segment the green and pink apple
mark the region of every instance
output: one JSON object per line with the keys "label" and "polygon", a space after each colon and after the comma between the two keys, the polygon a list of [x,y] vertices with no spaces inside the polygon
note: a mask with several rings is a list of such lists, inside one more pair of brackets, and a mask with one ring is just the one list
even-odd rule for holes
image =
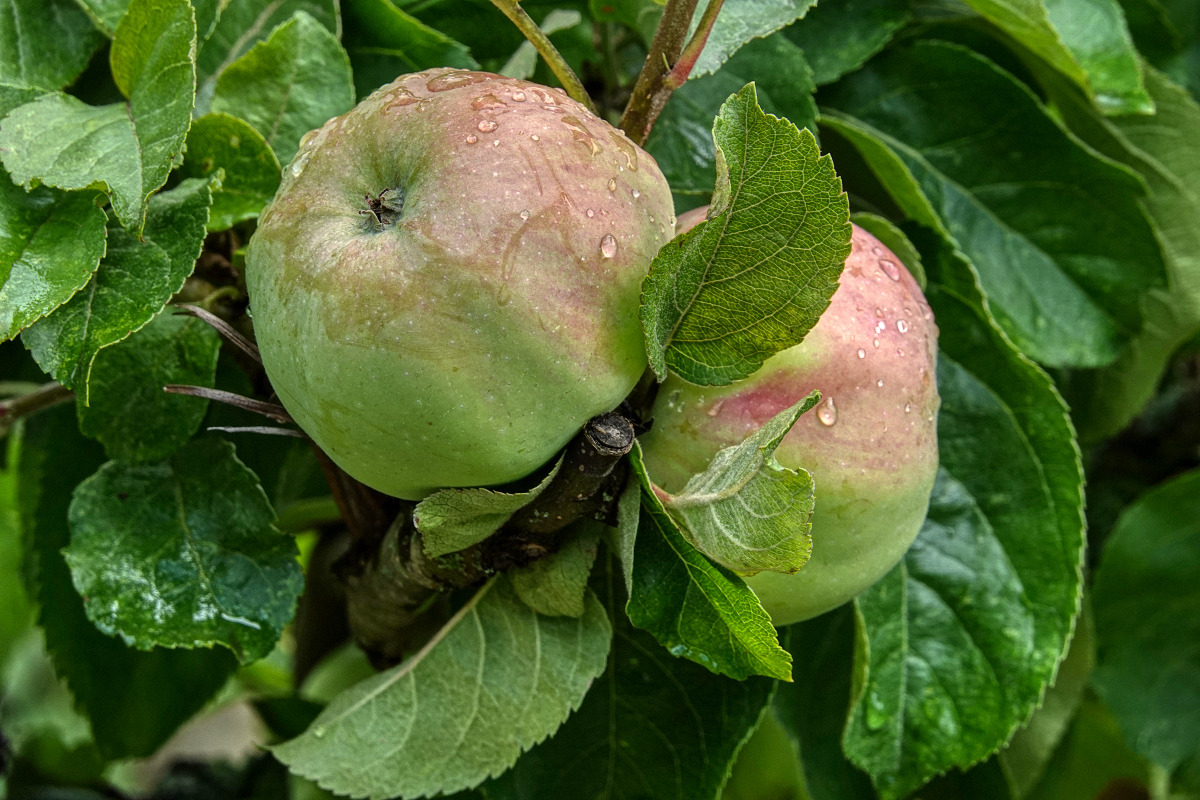
{"label": "green and pink apple", "polygon": [[383,493],[416,500],[439,488],[502,484],[523,477],[551,459],[591,417],[613,409],[628,395],[647,366],[637,312],[640,287],[652,258],[673,233],[672,193],[653,159],[621,133],[558,90],[486,73],[439,69],[401,77],[305,138],[247,249],[246,274],[256,334],[268,375],[281,402],[303,430],[350,475]]}
{"label": "green and pink apple", "polygon": [[[817,389],[823,394],[821,404],[801,417],[774,454],[781,465],[809,470],[816,486],[816,506],[812,520],[813,551],[810,561],[794,575],[765,572],[746,578],[777,626],[808,619],[846,602],[893,567],[912,543],[924,521],[938,463],[936,420],[939,404],[935,375],[937,328],[918,284],[892,252],[870,234],[855,225],[850,254],[830,305],[802,343],[775,355],[747,380],[725,387],[699,387],[671,376],[661,387],[653,411],[653,429],[641,439],[650,479],[669,492],[679,491],[693,474],[703,471],[718,450],[739,443],[775,415]],[[703,210],[679,217],[682,230],[703,220]]]}

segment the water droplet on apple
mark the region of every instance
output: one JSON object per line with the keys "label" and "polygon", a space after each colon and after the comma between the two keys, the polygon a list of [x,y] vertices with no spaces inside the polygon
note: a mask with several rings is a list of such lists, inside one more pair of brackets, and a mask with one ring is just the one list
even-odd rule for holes
{"label": "water droplet on apple", "polygon": [[536,134],[532,134],[534,135],[531,135],[531,140],[534,141],[540,141],[540,136]]}
{"label": "water droplet on apple", "polygon": [[615,178],[610,179],[607,185],[610,192],[614,192],[616,190],[617,186]]}
{"label": "water droplet on apple", "polygon": [[528,220],[531,214],[530,210],[522,210],[519,215],[522,220]]}
{"label": "water droplet on apple", "polygon": [[427,82],[426,87],[429,92],[438,92],[450,90],[486,81],[492,80],[494,76],[484,73],[478,73],[459,71],[455,71],[434,78]]}
{"label": "water droplet on apple", "polygon": [[640,198],[641,194],[639,190],[637,189],[633,189],[631,193],[633,198],[636,200],[636,199]]}
{"label": "water droplet on apple", "polygon": [[466,136],[466,142],[469,144],[473,144],[478,141],[478,137],[473,134]]}
{"label": "water droplet on apple", "polygon": [[900,272],[898,266],[892,261],[885,259],[881,259],[878,263],[887,276],[894,281],[898,281],[900,278]]}
{"label": "water droplet on apple", "polygon": [[866,354],[865,350],[861,348],[860,347],[857,351],[857,356],[861,359],[865,358]]}
{"label": "water droplet on apple", "polygon": [[497,123],[492,120],[481,120],[477,125],[478,130],[485,133],[493,131],[497,128]]}
{"label": "water droplet on apple", "polygon": [[517,102],[523,102],[526,100],[526,96],[525,92],[519,90],[512,93],[512,99]]}
{"label": "water droplet on apple", "polygon": [[882,318],[884,316],[884,312],[882,308],[876,306],[874,314],[875,313],[876,317]]}
{"label": "water droplet on apple", "polygon": [[819,422],[828,427],[834,425],[837,420],[837,410],[834,402],[834,398],[831,396],[826,398],[817,406],[816,413]]}
{"label": "water droplet on apple", "polygon": [[880,342],[878,338],[874,338],[876,339],[873,339],[873,345],[876,349],[880,346]]}
{"label": "water droplet on apple", "polygon": [[605,234],[600,243],[600,251],[603,257],[610,259],[616,256],[618,249],[618,244],[615,238],[612,234]]}
{"label": "water droplet on apple", "polygon": [[911,413],[911,404],[907,403],[906,403],[904,407],[905,414],[906,413]]}
{"label": "water droplet on apple", "polygon": [[595,214],[595,213],[591,208],[587,209],[585,213],[588,218],[594,218]]}
{"label": "water droplet on apple", "polygon": [[884,384],[884,383],[883,379],[876,380],[876,384],[878,388],[882,388]]}
{"label": "water droplet on apple", "polygon": [[725,402],[723,398],[714,403],[706,412],[707,416],[714,417],[718,415],[723,407]]}
{"label": "water droplet on apple", "polygon": [[906,320],[902,319],[898,319],[896,323],[896,327],[898,331],[902,334],[907,333],[909,329],[909,325]]}
{"label": "water droplet on apple", "polygon": [[877,256],[881,256],[883,254],[883,250],[878,246],[874,246],[872,249],[872,253]]}

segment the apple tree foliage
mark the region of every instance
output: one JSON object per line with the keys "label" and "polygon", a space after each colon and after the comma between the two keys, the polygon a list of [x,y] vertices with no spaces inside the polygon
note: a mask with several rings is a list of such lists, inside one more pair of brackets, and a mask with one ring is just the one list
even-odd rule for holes
{"label": "apple tree foliage", "polygon": [[[597,799],[1065,798],[1200,797],[1200,9],[1193,0],[706,0],[495,0],[35,0],[0,0],[0,476],[0,797],[87,800],[106,797]],[[661,252],[644,287],[641,315],[652,371],[713,385],[739,380],[816,324],[820,297],[764,317],[788,281],[831,286],[849,218],[877,234],[921,276],[939,328],[939,471],[924,528],[902,562],[850,604],[777,631],[741,577],[715,561],[657,496],[635,445],[608,524],[577,524],[557,553],[434,597],[405,659],[377,672],[347,640],[345,601],[332,570],[354,492],[300,435],[280,435],[248,343],[243,250],[303,136],[397,75],[433,67],[480,68],[553,85],[559,80],[506,15],[531,17],[610,122],[639,103],[634,82],[672,24],[689,45],[644,143],[669,180],[678,214],[711,201],[743,237]],[[446,559],[493,536],[554,482],[551,466],[522,492],[440,491],[410,510],[431,558]],[[803,472],[765,479],[772,446],[816,398],[800,401],[705,480],[758,488],[707,512],[730,524],[768,517],[780,498],[813,503]],[[799,255],[742,271],[740,259],[786,240]],[[801,524],[791,545],[800,563],[820,540]],[[680,285],[709,301],[684,313],[671,302]],[[789,517],[751,541],[718,541],[715,549],[763,546]]]}

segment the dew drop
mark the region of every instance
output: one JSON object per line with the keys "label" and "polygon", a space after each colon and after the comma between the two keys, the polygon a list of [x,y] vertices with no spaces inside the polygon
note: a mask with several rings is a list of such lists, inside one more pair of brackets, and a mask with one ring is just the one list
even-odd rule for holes
{"label": "dew drop", "polygon": [[534,135],[531,135],[531,139],[534,141],[540,141],[540,136],[536,134],[532,134]]}
{"label": "dew drop", "polygon": [[239,148],[241,141],[240,137],[236,135],[232,135],[229,140],[230,146],[234,148]]}
{"label": "dew drop", "polygon": [[444,74],[434,78],[427,82],[426,87],[428,91],[437,92],[450,90],[473,84],[492,80],[493,76],[483,73],[458,71]]}
{"label": "dew drop", "polygon": [[929,305],[922,305],[921,310],[923,319],[928,320],[933,320],[933,313]]}
{"label": "dew drop", "polygon": [[896,352],[898,357],[902,357],[906,354],[905,353],[904,349],[900,348],[898,348]]}
{"label": "dew drop", "polygon": [[498,146],[500,145],[500,141],[501,140],[497,139],[493,141],[493,147]]}
{"label": "dew drop", "polygon": [[882,321],[878,321],[875,327],[876,332],[883,332],[886,328],[886,323]]}
{"label": "dew drop", "polygon": [[326,728],[323,726],[318,726],[313,729],[313,733],[314,737],[320,739],[325,737],[326,733]]}
{"label": "dew drop", "polygon": [[473,144],[478,141],[478,137],[473,134],[466,136],[466,142],[469,144]]}
{"label": "dew drop", "polygon": [[908,332],[909,328],[909,325],[906,320],[902,319],[898,319],[896,323],[896,327],[899,332],[903,334]]}
{"label": "dew drop", "polygon": [[610,192],[614,192],[616,190],[617,186],[615,178],[614,179],[610,179],[607,185]]}
{"label": "dew drop", "polygon": [[878,246],[874,246],[872,249],[872,253],[876,256],[880,256],[883,254],[883,250]]}
{"label": "dew drop", "polygon": [[884,312],[882,308],[876,307],[874,312],[877,318],[881,318],[884,316]]}
{"label": "dew drop", "polygon": [[615,237],[611,234],[605,234],[600,243],[600,251],[603,257],[610,259],[616,256],[618,249],[618,245]]}
{"label": "dew drop", "polygon": [[481,132],[489,132],[494,131],[497,127],[497,122],[490,120],[481,120],[477,125],[478,130]]}
{"label": "dew drop", "polygon": [[911,404],[907,403],[906,403],[904,407],[905,414],[906,413],[911,413]]}
{"label": "dew drop", "polygon": [[860,359],[864,359],[866,356],[866,351],[861,348],[857,350],[857,355]]}
{"label": "dew drop", "polygon": [[880,380],[877,380],[876,384],[878,388],[882,388],[884,384],[884,383],[883,379],[878,379]]}
{"label": "dew drop", "polygon": [[817,407],[816,414],[819,422],[828,427],[834,425],[837,420],[837,410],[834,402],[834,398],[831,396],[823,400]]}
{"label": "dew drop", "polygon": [[714,417],[718,415],[723,407],[725,401],[722,399],[714,403],[706,412],[707,416]]}
{"label": "dew drop", "polygon": [[530,210],[522,210],[519,215],[522,220],[528,220],[531,214]]}
{"label": "dew drop", "polygon": [[517,102],[524,102],[526,99],[526,94],[522,91],[517,90],[512,95],[512,99]]}
{"label": "dew drop", "polygon": [[878,262],[880,267],[891,280],[896,281],[900,280],[900,272],[898,266],[892,261],[886,259],[882,259]]}
{"label": "dew drop", "polygon": [[873,339],[873,345],[876,349],[880,346],[880,342],[878,338],[874,338],[876,339]]}
{"label": "dew drop", "polygon": [[587,209],[585,213],[588,218],[594,218],[595,214],[595,213],[591,208]]}
{"label": "dew drop", "polygon": [[636,199],[640,198],[641,194],[639,190],[637,189],[633,189],[632,192],[632,196],[635,200]]}

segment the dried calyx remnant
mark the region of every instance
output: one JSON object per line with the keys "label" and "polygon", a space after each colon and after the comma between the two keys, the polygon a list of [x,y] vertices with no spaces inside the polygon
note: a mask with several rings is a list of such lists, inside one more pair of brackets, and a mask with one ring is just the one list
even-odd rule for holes
{"label": "dried calyx remnant", "polygon": [[629,452],[640,426],[624,412],[611,412],[592,418],[566,448],[558,474],[534,502],[517,512],[500,531],[479,544],[448,556],[430,557],[424,552],[422,539],[414,525],[411,513],[399,513],[387,529],[359,537],[334,566],[335,573],[346,587],[347,610],[352,633],[373,664],[381,669],[394,665],[435,630],[444,610],[448,591],[478,584],[493,574],[524,565],[555,551],[561,542],[559,534],[571,524],[590,517],[614,525],[615,501],[628,476],[624,456]]}
{"label": "dried calyx remnant", "polygon": [[403,211],[405,194],[402,189],[386,187],[373,198],[369,194],[364,196],[367,207],[358,212],[363,215],[370,216],[375,228],[382,228],[394,224]]}

